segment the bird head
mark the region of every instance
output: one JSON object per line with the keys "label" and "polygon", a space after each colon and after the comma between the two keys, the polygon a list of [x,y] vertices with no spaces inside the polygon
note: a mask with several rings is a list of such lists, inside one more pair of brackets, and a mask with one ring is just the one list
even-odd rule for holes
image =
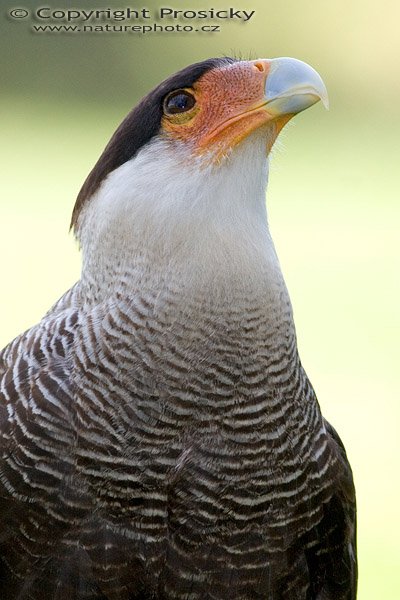
{"label": "bird head", "polygon": [[[262,59],[247,61],[224,58],[207,60],[190,66],[165,80],[146,96],[128,115],[116,131],[80,191],[73,211],[72,226],[78,231],[84,213],[92,197],[99,194],[102,189],[110,196],[107,186],[117,185],[109,180],[122,169],[126,181],[131,177],[132,181],[124,187],[134,190],[145,160],[139,165],[138,160],[146,151],[152,167],[146,171],[147,181],[141,188],[151,187],[151,180],[158,179],[158,187],[167,189],[174,174],[166,168],[168,161],[183,171],[186,165],[207,166],[215,169],[227,162],[248,139],[257,134],[257,147],[264,161],[276,138],[284,125],[296,114],[321,100],[326,107],[328,103],[326,88],[321,78],[315,70],[304,62],[291,58]],[[192,178],[187,170],[186,181]],[[209,174],[203,169],[204,180]],[[129,173],[123,167],[130,165]]]}

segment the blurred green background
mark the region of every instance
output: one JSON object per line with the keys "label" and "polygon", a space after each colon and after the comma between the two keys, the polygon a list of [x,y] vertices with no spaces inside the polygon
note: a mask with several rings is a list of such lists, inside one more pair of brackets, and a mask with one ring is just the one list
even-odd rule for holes
{"label": "blurred green background", "polygon": [[[250,23],[223,23],[223,33],[195,34],[33,34],[30,20],[10,20],[7,10],[20,5],[16,2],[2,2],[0,49],[2,60],[1,110],[0,249],[2,260],[2,292],[0,298],[0,346],[39,319],[48,308],[79,276],[79,252],[67,228],[75,197],[85,177],[119,122],[138,99],[162,79],[190,62],[224,54],[251,57],[295,56],[312,64],[322,74],[330,94],[331,110],[327,114],[320,105],[300,115],[285,129],[273,153],[268,198],[270,223],[293,303],[302,360],[318,394],[324,414],[341,433],[353,467],[358,494],[359,520],[360,600],[396,600],[400,599],[399,504],[399,349],[400,327],[399,304],[400,38],[399,33],[400,3],[390,0],[380,3],[370,0],[337,1],[307,0],[246,0],[236,3],[235,9],[257,10]],[[104,8],[103,3],[58,1],[52,8]],[[226,8],[230,3],[205,1],[185,5],[186,9]],[[181,0],[144,4],[151,10],[161,5],[182,8]],[[29,10],[44,4],[24,0],[22,6]],[[106,7],[125,8],[125,3],[110,1]]]}

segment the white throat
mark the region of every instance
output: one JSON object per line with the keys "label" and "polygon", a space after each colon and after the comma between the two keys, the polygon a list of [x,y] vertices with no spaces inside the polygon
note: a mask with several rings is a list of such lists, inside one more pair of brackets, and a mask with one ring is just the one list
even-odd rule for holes
{"label": "white throat", "polygon": [[83,251],[82,283],[95,292],[98,300],[110,294],[120,278],[131,278],[132,289],[143,287],[148,279],[150,285],[159,285],[172,278],[186,278],[189,285],[231,288],[235,281],[265,288],[278,283],[280,288],[283,283],[278,262],[268,228],[265,203],[265,193],[268,175],[265,132],[259,131],[250,136],[219,164],[213,164],[208,158],[196,158],[170,143],[158,138],[146,146],[132,159],[111,173],[88,203],[82,215],[78,235]]}

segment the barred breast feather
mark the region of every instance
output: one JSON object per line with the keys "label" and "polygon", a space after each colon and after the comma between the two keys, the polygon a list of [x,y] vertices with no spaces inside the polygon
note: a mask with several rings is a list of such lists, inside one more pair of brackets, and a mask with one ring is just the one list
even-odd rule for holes
{"label": "barred breast feather", "polygon": [[[128,300],[117,294],[103,303],[84,309],[70,300],[3,351],[1,386],[2,411],[1,516],[2,543],[5,569],[0,586],[2,598],[227,598],[233,588],[236,598],[304,598],[309,585],[305,572],[321,565],[335,569],[333,556],[325,566],[324,548],[334,546],[350,516],[335,520],[334,514],[346,513],[343,498],[351,497],[351,482],[343,466],[342,451],[331,428],[322,420],[312,389],[298,359],[296,345],[290,336],[277,344],[255,298],[242,296],[240,309],[215,304],[206,297],[179,305],[180,290],[170,289],[162,299],[156,293]],[[344,598],[337,583],[332,598]],[[290,306],[280,316],[289,320]],[[297,570],[301,578],[288,577]]]}

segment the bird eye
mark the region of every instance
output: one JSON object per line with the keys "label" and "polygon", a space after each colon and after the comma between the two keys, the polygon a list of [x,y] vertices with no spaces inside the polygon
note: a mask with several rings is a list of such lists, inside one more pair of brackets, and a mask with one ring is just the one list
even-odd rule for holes
{"label": "bird eye", "polygon": [[185,90],[178,90],[169,94],[164,101],[164,110],[165,114],[170,115],[187,112],[195,106],[196,100],[194,96],[190,93]]}

